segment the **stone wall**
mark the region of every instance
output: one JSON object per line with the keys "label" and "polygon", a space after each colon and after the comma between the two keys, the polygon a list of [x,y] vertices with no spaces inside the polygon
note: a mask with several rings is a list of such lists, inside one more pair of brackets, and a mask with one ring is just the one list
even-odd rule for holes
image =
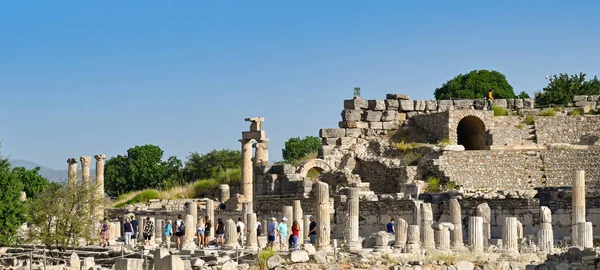
{"label": "stone wall", "polygon": [[600,147],[596,147],[585,150],[567,149],[563,149],[559,147],[552,150],[544,151],[540,152],[542,158],[544,162],[544,166],[546,178],[547,186],[570,186],[572,182],[572,175],[574,170],[585,170],[586,176],[586,188],[600,188]]}
{"label": "stone wall", "polygon": [[600,132],[600,115],[586,115],[582,116],[565,116],[543,117],[537,117],[535,120],[535,125],[537,138],[537,142],[541,144],[562,143],[589,145],[596,145],[600,144],[599,140]]}
{"label": "stone wall", "polygon": [[521,145],[530,145],[535,144],[535,134],[530,134],[530,126],[523,122],[521,117],[515,116],[500,116],[491,118],[494,124],[490,127],[490,132],[492,142],[491,145],[494,146]]}
{"label": "stone wall", "polygon": [[411,124],[420,128],[421,128],[429,133],[434,141],[439,141],[443,139],[447,139],[449,135],[449,125],[447,124],[449,121],[449,116],[448,112],[441,112],[439,113],[434,113],[426,115],[417,115],[412,118]]}

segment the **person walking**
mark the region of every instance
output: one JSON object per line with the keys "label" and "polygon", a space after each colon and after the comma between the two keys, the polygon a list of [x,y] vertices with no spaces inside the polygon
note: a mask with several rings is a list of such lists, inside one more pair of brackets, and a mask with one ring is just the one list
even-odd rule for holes
{"label": "person walking", "polygon": [[268,238],[267,247],[269,247],[273,248],[275,240],[276,232],[277,231],[276,218],[274,217],[272,217],[271,221],[268,223],[267,228]]}
{"label": "person walking", "polygon": [[220,217],[217,221],[216,230],[215,229],[216,237],[216,245],[218,246],[220,241],[221,245],[223,245],[224,244],[225,228],[224,224],[221,218]]}
{"label": "person walking", "polygon": [[125,245],[130,245],[132,240],[132,238],[134,231],[133,225],[131,223],[129,218],[126,218],[123,227],[124,237],[125,241]]}
{"label": "person walking", "polygon": [[292,244],[293,251],[295,251],[297,250],[299,234],[300,232],[300,228],[297,221],[293,221],[292,229],[293,245]]}
{"label": "person walking", "polygon": [[171,220],[167,219],[165,221],[165,226],[163,229],[163,235],[165,238],[166,246],[168,250],[170,250],[171,238],[173,231],[172,227]]}
{"label": "person walking", "polygon": [[178,215],[177,221],[175,223],[175,239],[176,249],[182,250],[182,243],[183,239],[182,239],[185,233],[185,224],[183,220],[182,219],[182,215]]}
{"label": "person walking", "polygon": [[148,216],[145,221],[143,233],[144,245],[148,246],[152,244],[150,242],[154,233],[154,225],[149,216]]}
{"label": "person walking", "polygon": [[317,225],[313,216],[310,216],[309,221],[310,219],[309,230],[309,234],[308,234],[310,241],[311,244],[314,245],[316,244],[317,230],[316,232],[317,226]]}
{"label": "person walking", "polygon": [[202,249],[204,247],[205,231],[205,227],[204,220],[203,218],[199,218],[197,223],[196,226],[196,232],[198,240],[198,247]]}
{"label": "person walking", "polygon": [[139,236],[138,234],[139,232],[139,225],[136,219],[135,220],[135,215],[132,214],[131,217],[131,224],[133,227],[132,242],[133,246],[136,246],[137,244],[137,240]]}
{"label": "person walking", "polygon": [[288,233],[288,226],[285,221],[289,220],[285,217],[283,217],[282,221],[277,227],[277,231],[280,238],[280,250],[283,250],[285,246],[285,243],[287,239]]}
{"label": "person walking", "polygon": [[244,247],[244,239],[245,225],[243,222],[241,217],[238,217],[238,221],[236,225],[238,234],[238,239],[242,247],[243,245]]}
{"label": "person walking", "polygon": [[100,224],[99,228],[99,232],[101,239],[101,246],[104,247],[108,245],[109,246],[110,246],[109,242],[110,232],[110,225],[108,222],[107,218],[104,218],[102,223]]}
{"label": "person walking", "polygon": [[211,221],[209,218],[209,216],[205,216],[205,232],[204,243],[204,247],[208,247],[210,240],[211,228],[212,226]]}
{"label": "person walking", "polygon": [[487,108],[490,112],[492,110],[493,96],[494,89],[490,89],[488,93],[487,94]]}
{"label": "person walking", "polygon": [[256,222],[257,238],[257,244],[260,249],[261,246],[260,241],[260,237],[262,233],[262,223],[258,221]]}

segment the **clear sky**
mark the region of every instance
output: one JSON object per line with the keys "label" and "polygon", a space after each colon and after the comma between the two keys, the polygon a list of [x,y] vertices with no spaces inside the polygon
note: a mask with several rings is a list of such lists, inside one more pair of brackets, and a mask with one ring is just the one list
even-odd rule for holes
{"label": "clear sky", "polygon": [[384,99],[386,93],[407,93],[414,99],[432,99],[434,89],[458,74],[475,69],[495,69],[505,74],[517,93],[524,90],[530,93],[547,85],[544,75],[564,72],[600,75],[600,1],[133,1],[56,1],[1,1],[0,6],[0,134],[2,154],[60,169],[67,169],[66,158],[103,153],[109,156],[124,154],[129,147],[145,144],[158,144],[167,156],[174,155],[184,159],[191,150],[204,153],[213,149],[239,149],[241,132],[249,127],[244,117],[264,116],[267,135],[271,138],[270,160],[280,160],[284,141],[294,136],[317,135],[321,127],[337,127],[344,100],[352,97],[353,87],[360,85],[364,99]]}

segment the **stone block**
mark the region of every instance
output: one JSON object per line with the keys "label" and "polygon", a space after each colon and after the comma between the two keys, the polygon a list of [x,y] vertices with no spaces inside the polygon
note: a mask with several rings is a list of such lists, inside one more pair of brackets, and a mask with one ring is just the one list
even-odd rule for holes
{"label": "stone block", "polygon": [[356,144],[357,140],[356,138],[348,137],[344,137],[339,139],[339,145],[344,146],[350,146]]}
{"label": "stone block", "polygon": [[381,120],[383,122],[387,122],[394,121],[396,120],[396,116],[398,113],[397,111],[389,110],[385,111],[384,110]]}
{"label": "stone block", "polygon": [[493,101],[493,105],[501,108],[505,108],[504,109],[508,108],[507,105],[507,100],[505,99],[496,99]]}
{"label": "stone block", "polygon": [[381,119],[383,112],[379,111],[375,111],[367,110],[366,112],[365,110],[362,116],[363,121],[370,122],[377,122],[381,121]]}
{"label": "stone block", "polygon": [[438,101],[434,100],[427,100],[429,101],[425,101],[426,105],[425,111],[436,111],[438,108]]}
{"label": "stone block", "polygon": [[410,97],[408,95],[402,94],[392,94],[388,93],[387,95],[386,93],[386,99],[403,100],[410,100]]}
{"label": "stone block", "polygon": [[369,127],[369,123],[367,122],[356,122],[356,128],[361,129],[368,129]]}
{"label": "stone block", "polygon": [[346,129],[346,137],[350,137],[357,138],[361,135],[362,135],[362,131],[361,129],[353,128],[350,128]]}
{"label": "stone block", "polygon": [[157,262],[155,260],[155,269],[168,270],[182,270],[184,269],[184,265],[183,261],[179,256],[175,255],[169,255],[162,259]]}
{"label": "stone block", "polygon": [[588,96],[588,101],[593,102],[595,102],[600,101],[600,96],[598,95],[594,95],[592,96]]}
{"label": "stone block", "polygon": [[445,145],[447,146],[443,146],[442,149],[444,151],[465,151],[465,150],[464,146],[460,145]]}
{"label": "stone block", "polygon": [[573,97],[573,102],[587,101],[588,100],[588,96],[582,95],[577,95]]}
{"label": "stone block", "polygon": [[356,128],[357,126],[357,121],[340,121],[338,125],[339,128]]}
{"label": "stone block", "polygon": [[587,106],[594,107],[596,106],[596,102],[580,101],[579,102],[575,102],[575,106],[578,107],[582,107]]}
{"label": "stone block", "polygon": [[365,136],[370,137],[374,136],[378,136],[379,134],[378,130],[370,129],[365,129],[364,132]]}
{"label": "stone block", "polygon": [[451,110],[452,107],[453,109],[453,101],[451,100],[439,100],[438,103],[438,110],[442,111],[446,111]]}
{"label": "stone block", "polygon": [[411,118],[416,115],[420,114],[419,113],[415,111],[411,111],[406,113],[407,117],[407,118]]}
{"label": "stone block", "polygon": [[290,253],[290,261],[292,261],[294,263],[300,263],[307,262],[310,260],[308,252],[304,250],[297,250],[299,251],[294,251]]}
{"label": "stone block", "polygon": [[382,129],[387,130],[391,130],[400,128],[399,127],[399,126],[398,122],[393,121],[395,122],[383,122],[382,125]]}
{"label": "stone block", "polygon": [[383,100],[369,100],[368,103],[368,109],[371,110],[378,111],[382,111],[386,109],[385,101]]}
{"label": "stone block", "polygon": [[322,138],[322,144],[325,145],[330,145],[334,146],[337,145],[338,140],[340,139],[338,138]]}
{"label": "stone block", "polygon": [[369,124],[369,128],[372,129],[383,129],[383,123],[381,122],[370,122]]}
{"label": "stone block", "polygon": [[458,110],[468,110],[474,103],[475,102],[471,99],[464,99],[462,100],[453,100],[453,104],[455,109]]}
{"label": "stone block", "polygon": [[325,128],[320,130],[319,135],[322,138],[340,138],[345,136],[345,129],[339,128]]}
{"label": "stone block", "polygon": [[399,110],[402,111],[406,112],[410,111],[414,111],[414,102],[410,100],[400,100],[399,103]]}
{"label": "stone block", "polygon": [[[144,260],[142,259],[128,259],[120,258],[115,260],[114,270],[144,270],[143,266]],[[154,268],[157,269],[172,269],[170,268]]]}
{"label": "stone block", "polygon": [[367,100],[357,99],[352,99],[350,100],[344,100],[344,109],[353,109],[357,110],[362,109],[367,109],[368,107],[368,102]]}
{"label": "stone block", "polygon": [[397,100],[390,99],[386,99],[385,102],[386,108],[389,110],[398,110],[399,105],[399,101]]}
{"label": "stone block", "polygon": [[424,111],[426,107],[426,102],[423,100],[414,100],[414,110],[417,111]]}
{"label": "stone block", "polygon": [[266,138],[265,133],[265,131],[245,131],[243,132],[242,133],[242,139],[245,140],[251,140],[253,139],[258,141],[262,140]]}
{"label": "stone block", "polygon": [[530,98],[525,98],[527,99],[523,99],[523,108],[528,109],[534,109],[534,100]]}
{"label": "stone block", "polygon": [[524,104],[523,99],[516,99],[515,101],[514,108],[516,109],[520,109],[524,108]]}
{"label": "stone block", "polygon": [[295,169],[292,165],[288,164],[279,164],[271,166],[270,174],[291,174],[295,173]]}
{"label": "stone block", "polygon": [[395,121],[397,121],[403,123],[407,118],[407,114],[405,113],[397,113],[396,116]]}
{"label": "stone block", "polygon": [[362,116],[363,111],[362,110],[347,109],[343,111],[342,112],[341,114],[343,122],[344,121],[360,121]]}
{"label": "stone block", "polygon": [[515,99],[507,99],[507,108],[511,110],[513,110],[515,107]]}
{"label": "stone block", "polygon": [[285,261],[284,259],[279,256],[280,255],[275,254],[268,259],[266,263],[268,269],[273,269],[277,267],[282,265]]}

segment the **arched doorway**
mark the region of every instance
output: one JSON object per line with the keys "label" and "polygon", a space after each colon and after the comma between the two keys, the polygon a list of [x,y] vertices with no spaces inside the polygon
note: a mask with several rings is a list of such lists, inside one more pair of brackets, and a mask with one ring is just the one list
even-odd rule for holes
{"label": "arched doorway", "polygon": [[328,172],[332,170],[331,168],[324,160],[320,159],[311,159],[303,162],[298,165],[296,169],[296,173],[298,173],[304,177],[314,178],[318,177],[321,173],[326,172]]}
{"label": "arched doorway", "polygon": [[486,149],[485,134],[485,125],[482,120],[475,116],[467,116],[460,120],[457,129],[457,144],[464,146],[465,150],[482,150]]}

